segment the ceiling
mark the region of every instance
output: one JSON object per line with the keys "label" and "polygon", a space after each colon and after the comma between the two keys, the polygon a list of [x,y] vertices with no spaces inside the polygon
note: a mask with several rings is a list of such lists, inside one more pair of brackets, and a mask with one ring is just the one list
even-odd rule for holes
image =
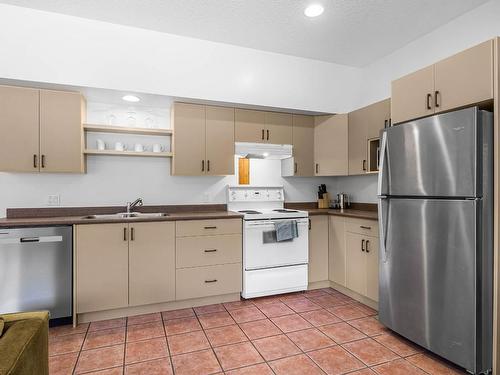
{"label": "ceiling", "polygon": [[[364,66],[384,56],[489,0],[147,0],[0,0],[4,3],[147,29],[247,47],[262,50],[360,67]],[[306,18],[303,13],[305,7],[312,3],[322,3],[326,11],[318,18]]]}

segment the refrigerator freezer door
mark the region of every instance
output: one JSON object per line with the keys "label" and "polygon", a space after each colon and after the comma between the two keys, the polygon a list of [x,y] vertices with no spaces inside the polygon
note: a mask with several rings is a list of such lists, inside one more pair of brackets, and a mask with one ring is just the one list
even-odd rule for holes
{"label": "refrigerator freezer door", "polygon": [[477,298],[475,289],[476,272],[477,226],[482,200],[442,200],[385,198],[380,200],[382,225],[386,228],[381,233],[380,266],[379,319],[384,325],[437,354],[471,371],[476,369],[476,328],[475,323]]}
{"label": "refrigerator freezer door", "polygon": [[481,129],[477,122],[478,116],[478,109],[474,107],[418,120],[392,127],[386,130],[386,142],[381,163],[385,164],[381,178],[383,182],[379,195],[404,196],[450,197],[472,197],[481,196],[477,186],[478,178],[480,171],[476,170],[478,150],[477,144]]}

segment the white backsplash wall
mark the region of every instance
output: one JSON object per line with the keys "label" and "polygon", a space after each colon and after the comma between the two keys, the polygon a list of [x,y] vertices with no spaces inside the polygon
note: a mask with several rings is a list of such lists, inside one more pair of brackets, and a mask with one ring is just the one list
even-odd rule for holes
{"label": "white backsplash wall", "polygon": [[343,192],[349,194],[352,202],[371,203],[377,203],[377,188],[378,174],[371,174],[369,175],[338,177],[334,178],[334,182],[332,188],[336,193]]}

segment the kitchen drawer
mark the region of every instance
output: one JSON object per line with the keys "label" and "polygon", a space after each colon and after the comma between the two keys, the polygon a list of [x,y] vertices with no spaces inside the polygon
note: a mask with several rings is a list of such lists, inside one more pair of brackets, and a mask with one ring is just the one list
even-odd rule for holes
{"label": "kitchen drawer", "polygon": [[229,234],[242,234],[242,219],[218,219],[216,220],[203,220],[181,221],[176,221],[176,237],[199,236]]}
{"label": "kitchen drawer", "polygon": [[370,236],[379,237],[379,233],[378,222],[373,220],[351,219],[346,220],[346,231],[348,232],[360,234]]}
{"label": "kitchen drawer", "polygon": [[210,296],[241,292],[242,276],[242,263],[202,267],[186,268],[176,270],[176,299],[180,300]]}
{"label": "kitchen drawer", "polygon": [[176,268],[182,268],[206,266],[234,263],[242,262],[242,234],[232,234],[230,235],[208,236],[184,237],[177,238],[176,243]]}

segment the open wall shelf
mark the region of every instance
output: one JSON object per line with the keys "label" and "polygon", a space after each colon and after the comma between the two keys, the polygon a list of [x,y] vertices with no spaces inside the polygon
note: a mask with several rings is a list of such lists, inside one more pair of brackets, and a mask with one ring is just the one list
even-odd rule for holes
{"label": "open wall shelf", "polygon": [[173,134],[173,129],[157,129],[141,128],[129,127],[113,126],[94,124],[84,124],[83,129],[87,132],[109,133],[132,134],[139,135],[162,136],[169,136]]}

